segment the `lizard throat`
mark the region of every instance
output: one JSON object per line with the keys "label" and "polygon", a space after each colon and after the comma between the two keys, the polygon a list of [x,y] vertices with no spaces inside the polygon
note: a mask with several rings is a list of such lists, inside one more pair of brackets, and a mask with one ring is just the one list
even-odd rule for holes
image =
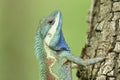
{"label": "lizard throat", "polygon": [[58,56],[60,54],[62,50],[55,50],[48,46],[47,43],[44,43],[44,46],[48,49],[46,50],[52,51],[56,53]]}

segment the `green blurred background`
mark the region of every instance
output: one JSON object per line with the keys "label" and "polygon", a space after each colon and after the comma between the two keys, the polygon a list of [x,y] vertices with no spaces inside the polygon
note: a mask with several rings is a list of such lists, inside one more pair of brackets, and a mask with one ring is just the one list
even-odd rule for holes
{"label": "green blurred background", "polygon": [[[47,15],[53,11],[57,9],[61,10],[63,15],[63,32],[66,40],[70,47],[71,47],[72,53],[78,56],[80,55],[80,52],[85,43],[86,35],[87,29],[88,31],[88,26],[86,22],[87,18],[88,12],[91,2],[90,0],[0,0],[0,80],[39,80],[39,68],[38,61],[36,58],[34,48],[35,43],[34,45],[35,40],[34,40],[36,28],[37,28],[40,18]],[[73,80],[76,80],[75,75],[75,71],[73,71]]]}

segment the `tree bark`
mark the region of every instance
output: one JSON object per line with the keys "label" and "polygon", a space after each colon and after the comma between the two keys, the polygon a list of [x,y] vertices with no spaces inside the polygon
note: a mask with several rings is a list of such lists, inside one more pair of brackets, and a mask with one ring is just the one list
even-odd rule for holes
{"label": "tree bark", "polygon": [[93,6],[92,8],[92,12],[90,16],[90,29],[88,33],[87,42],[84,48],[83,47],[82,56],[80,56],[84,59],[87,59],[100,56],[104,56],[107,58],[102,62],[100,62],[96,64],[84,67],[80,67],[77,72],[77,76],[79,79],[77,80],[120,80],[120,0],[94,0]]}

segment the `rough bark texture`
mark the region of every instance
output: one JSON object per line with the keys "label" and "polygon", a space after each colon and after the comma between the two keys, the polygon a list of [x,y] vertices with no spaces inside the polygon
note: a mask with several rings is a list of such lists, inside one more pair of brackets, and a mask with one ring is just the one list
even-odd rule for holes
{"label": "rough bark texture", "polygon": [[82,56],[83,59],[87,59],[99,56],[106,56],[106,57],[105,61],[98,63],[97,64],[85,67],[80,67],[77,73],[79,80],[120,80],[120,0],[94,0],[94,2],[91,16],[90,25],[90,31],[88,33],[88,39],[86,44],[84,48],[83,47]]}

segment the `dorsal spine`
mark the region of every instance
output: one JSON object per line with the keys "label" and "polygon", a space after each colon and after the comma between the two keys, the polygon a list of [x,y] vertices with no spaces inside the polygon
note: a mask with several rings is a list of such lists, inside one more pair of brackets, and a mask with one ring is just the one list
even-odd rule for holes
{"label": "dorsal spine", "polygon": [[36,32],[36,52],[37,56],[40,61],[39,66],[40,64],[40,80],[46,80],[47,76],[48,68],[47,69],[46,58],[46,53],[44,49],[42,37],[41,39],[40,28],[39,26]]}

